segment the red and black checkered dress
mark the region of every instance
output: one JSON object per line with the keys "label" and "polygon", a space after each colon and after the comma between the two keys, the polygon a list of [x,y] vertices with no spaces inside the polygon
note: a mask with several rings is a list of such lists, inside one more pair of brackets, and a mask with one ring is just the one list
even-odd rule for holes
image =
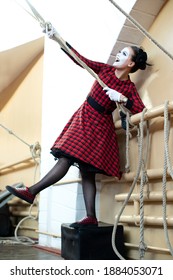
{"label": "red and black checkered dress", "polygon": [[[59,157],[63,155],[67,155],[74,159],[74,162],[80,163],[82,162],[95,167],[98,172],[111,176],[121,177],[119,158],[119,150],[112,114],[104,113],[100,113],[90,105],[86,99],[77,111],[73,115],[55,142],[51,150],[54,156]],[[101,80],[109,87],[116,90],[121,93],[129,99],[130,110],[133,114],[141,112],[144,107],[144,105],[140,98],[135,86],[130,79],[123,81],[118,79],[115,75],[115,68],[107,64],[92,61],[85,58],[72,48],[72,49],[78,56],[83,61],[98,74]],[[110,100],[97,81],[95,81],[89,94],[92,98],[109,112],[113,112],[116,107],[116,103]]]}

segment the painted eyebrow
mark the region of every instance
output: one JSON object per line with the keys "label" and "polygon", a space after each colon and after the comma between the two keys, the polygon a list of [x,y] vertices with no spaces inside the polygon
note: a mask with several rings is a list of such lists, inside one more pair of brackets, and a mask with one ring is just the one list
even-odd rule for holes
{"label": "painted eyebrow", "polygon": [[128,52],[127,51],[123,51],[123,54],[128,55]]}
{"label": "painted eyebrow", "polygon": [[118,54],[119,53],[122,53],[126,55],[128,55],[128,52],[124,50],[119,50]]}

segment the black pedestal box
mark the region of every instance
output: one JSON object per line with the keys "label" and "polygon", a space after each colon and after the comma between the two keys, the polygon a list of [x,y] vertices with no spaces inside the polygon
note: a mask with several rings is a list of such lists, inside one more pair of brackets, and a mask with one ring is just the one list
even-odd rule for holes
{"label": "black pedestal box", "polygon": [[[61,224],[61,255],[64,259],[69,260],[118,260],[119,258],[115,253],[112,247],[112,237],[113,225],[103,223],[99,223],[99,227],[89,227],[85,228],[75,229],[69,226],[69,224]],[[120,254],[124,257],[124,237],[123,226],[119,225],[117,228],[115,240],[116,247]]]}

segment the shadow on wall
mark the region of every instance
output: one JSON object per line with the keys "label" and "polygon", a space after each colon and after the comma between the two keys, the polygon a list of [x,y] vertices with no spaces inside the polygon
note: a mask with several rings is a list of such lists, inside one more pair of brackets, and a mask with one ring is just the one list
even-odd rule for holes
{"label": "shadow on wall", "polygon": [[42,51],[40,54],[36,56],[36,58],[31,61],[31,62],[25,69],[22,73],[20,73],[18,77],[5,89],[0,93],[0,111],[2,110],[12,97],[15,93],[17,89],[22,82],[26,78],[28,74],[31,70],[34,65],[35,65],[42,55]]}

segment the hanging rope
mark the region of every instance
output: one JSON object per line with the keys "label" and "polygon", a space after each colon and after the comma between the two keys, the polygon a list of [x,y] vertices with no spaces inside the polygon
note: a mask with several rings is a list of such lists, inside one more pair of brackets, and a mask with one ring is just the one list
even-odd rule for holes
{"label": "hanging rope", "polygon": [[119,252],[116,247],[115,240],[116,233],[118,224],[121,216],[129,200],[137,182],[139,178],[142,166],[143,148],[143,125],[144,115],[147,110],[145,107],[141,115],[141,120],[139,126],[139,153],[137,169],[136,176],[135,176],[131,186],[128,194],[120,210],[115,219],[115,221],[112,234],[112,246],[115,253],[119,258],[119,259],[124,260],[124,258]]}
{"label": "hanging rope", "polygon": [[[129,145],[130,139],[132,136],[131,132],[130,131],[135,128],[137,128],[137,126],[133,124],[132,123],[130,119],[130,113],[127,109],[125,117],[126,127],[126,158],[125,169],[125,173],[129,173],[130,171],[130,167],[129,152]],[[120,111],[120,116],[122,116],[122,114]]]}
{"label": "hanging rope", "polygon": [[146,249],[147,251],[147,246],[144,241],[144,187],[147,182],[148,184],[148,180],[147,173],[146,173],[144,161],[142,163],[141,177],[140,190],[140,236],[139,249],[140,259],[143,260],[145,255]]}
{"label": "hanging rope", "polygon": [[127,18],[135,27],[137,27],[138,31],[139,29],[142,34],[146,37],[153,43],[161,50],[171,59],[173,60],[173,55],[171,54],[160,44],[143,28],[137,21],[123,10],[116,2],[112,0],[107,0],[110,2]]}
{"label": "hanging rope", "polygon": [[[117,249],[114,243],[115,241],[115,236],[118,223],[121,215],[130,197],[138,178],[141,170],[140,198],[140,240],[139,247],[140,259],[143,259],[146,251],[147,250],[147,246],[144,241],[144,198],[143,194],[144,190],[144,185],[147,185],[147,195],[149,195],[149,185],[148,178],[146,170],[146,165],[148,161],[149,149],[149,124],[147,120],[147,143],[145,155],[145,162],[142,158],[143,148],[142,150],[143,143],[142,139],[143,139],[143,115],[140,122],[138,139],[139,147],[139,162],[136,176],[133,182],[128,195],[121,208],[116,218],[116,219],[112,235],[112,245],[115,252],[120,259],[124,259],[120,254]],[[163,209],[163,224],[166,243],[169,249],[172,256],[173,256],[173,248],[170,242],[168,232],[167,223],[166,204],[167,206],[166,197],[167,169],[168,169],[171,177],[173,180],[173,171],[172,166],[169,149],[169,142],[170,120],[170,114],[168,114],[168,108],[169,102],[165,100],[164,117],[164,168],[162,181],[163,199],[162,207]]]}
{"label": "hanging rope", "polygon": [[[132,124],[130,118],[130,113],[127,109],[126,113],[126,117],[125,115],[126,121],[126,160],[125,169],[125,173],[129,173],[130,171],[130,167],[129,152],[130,149],[129,148],[130,138],[132,137],[131,130],[135,128],[137,128],[137,126]],[[121,112],[120,115],[122,114]]]}
{"label": "hanging rope", "polygon": [[[149,196],[149,182],[147,172],[147,166],[149,150],[149,123],[150,122],[146,121],[146,143],[146,150],[144,154],[143,152],[143,156],[141,172],[140,192],[140,232],[139,251],[139,255],[140,259],[144,260],[145,253],[147,249],[147,246],[144,240],[144,187],[146,184],[147,188],[147,196]],[[145,154],[145,159],[144,157]]]}
{"label": "hanging rope", "polygon": [[125,168],[125,172],[128,173],[130,172],[130,167],[129,152],[129,142],[131,134],[130,135],[129,126],[129,119],[130,115],[128,111],[126,114],[126,161]]}
{"label": "hanging rope", "polygon": [[[172,167],[169,150],[169,142],[170,120],[170,116],[168,113],[168,108],[169,102],[167,101],[165,102],[164,115],[164,168],[162,181],[163,187],[162,186],[163,196],[163,200],[162,204],[163,212],[163,224],[166,243],[170,251],[171,255],[173,255],[173,248],[170,242],[169,236],[168,233],[167,223],[166,204],[167,206],[166,197],[166,186],[167,180],[166,182],[167,174],[167,169],[168,167],[172,180],[173,178]],[[146,156],[144,161],[141,157],[142,162],[141,169],[141,173],[140,196],[140,238],[139,247],[140,259],[144,259],[144,256],[147,249],[147,246],[144,241],[144,198],[143,194],[144,190],[144,185],[147,185],[147,193],[149,196],[149,185],[148,178],[146,170],[146,165],[148,161],[149,149],[149,124],[147,120],[147,137],[146,135],[147,141],[146,139],[147,144],[145,154]],[[141,149],[143,133],[141,134],[143,130],[142,125],[142,120],[141,118],[139,133],[138,137],[139,149],[141,155],[142,157],[142,153]],[[116,227],[120,218],[120,214],[117,217],[117,222],[115,225],[115,229],[112,234],[115,234]],[[125,206],[128,201],[130,196],[129,195],[124,203],[122,208]],[[118,254],[117,250],[114,246],[115,253]],[[120,255],[119,254],[120,260],[124,258]],[[112,239],[112,243],[113,241],[115,237],[113,236],[112,235],[113,240]],[[121,208],[120,213],[124,211]],[[131,189],[130,192],[131,194]]]}
{"label": "hanging rope", "polygon": [[168,146],[169,138],[170,124],[170,120],[168,112],[168,101],[165,101],[164,116],[164,168],[162,182],[163,200],[162,206],[163,208],[163,224],[166,243],[169,249],[172,256],[173,256],[173,248],[170,242],[169,236],[168,234],[167,221],[166,204],[167,206],[166,195],[166,189],[167,179],[166,181],[167,173],[167,169],[168,163],[170,168],[169,169],[172,178],[173,180],[172,171],[172,167],[170,167],[170,159]]}
{"label": "hanging rope", "polygon": [[168,113],[168,106],[169,102],[167,101],[165,101],[164,116],[164,138],[165,150],[165,154],[166,156],[168,169],[171,177],[173,180],[173,170],[170,156],[169,147],[169,138],[170,122],[170,115]]}

